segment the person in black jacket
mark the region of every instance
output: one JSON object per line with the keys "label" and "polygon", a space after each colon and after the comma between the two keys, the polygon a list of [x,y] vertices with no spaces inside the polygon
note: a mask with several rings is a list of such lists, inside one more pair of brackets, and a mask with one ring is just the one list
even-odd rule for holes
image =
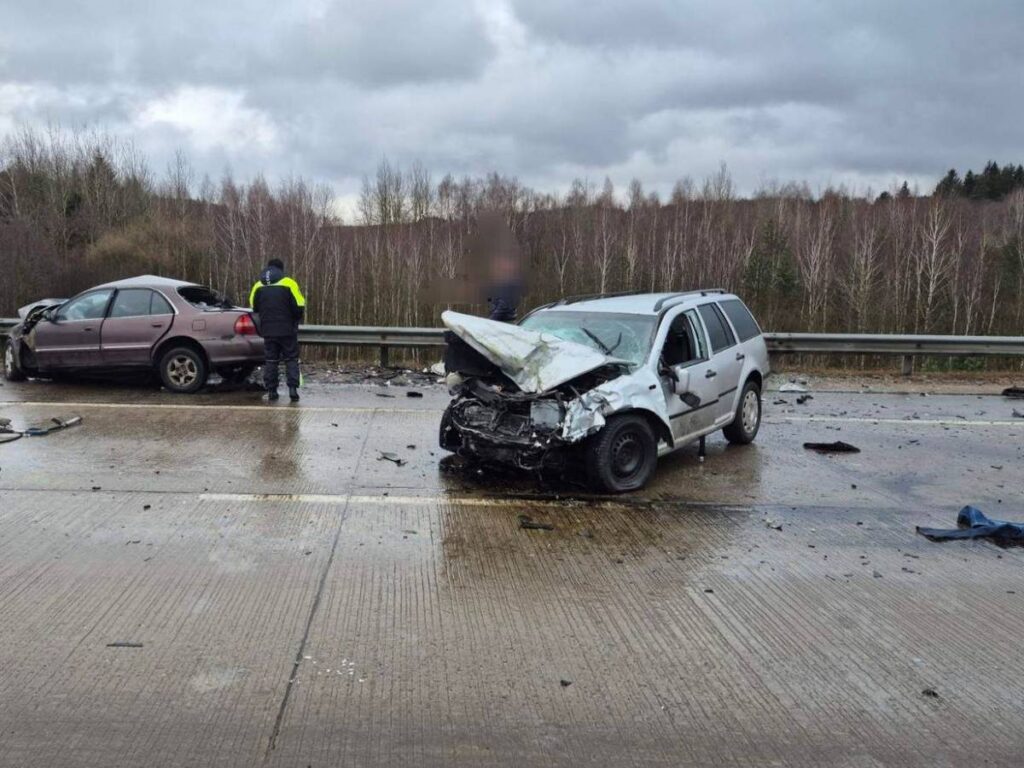
{"label": "person in black jacket", "polygon": [[250,305],[258,317],[258,329],[265,342],[265,360],[263,375],[268,401],[278,400],[279,362],[283,358],[286,368],[286,381],[291,402],[299,401],[298,388],[300,384],[298,332],[298,327],[304,315],[306,301],[296,281],[285,276],[283,262],[276,258],[270,260],[250,292]]}

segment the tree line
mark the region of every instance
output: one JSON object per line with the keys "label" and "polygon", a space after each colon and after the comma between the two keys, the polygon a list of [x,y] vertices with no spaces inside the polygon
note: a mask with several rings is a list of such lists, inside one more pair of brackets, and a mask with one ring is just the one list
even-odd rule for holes
{"label": "tree line", "polygon": [[458,278],[481,211],[500,212],[518,242],[529,271],[528,307],[569,295],[635,290],[660,291],[719,286],[741,294],[769,330],[1020,335],[1024,330],[1024,188],[1018,185],[995,198],[957,194],[857,196],[838,188],[814,196],[806,184],[766,185],[749,198],[739,198],[726,168],[699,182],[683,178],[664,199],[634,179],[625,190],[577,179],[562,193],[540,192],[503,175],[436,179],[420,164],[403,170],[385,161],[363,183],[354,222],[340,222],[330,188],[298,178],[279,181],[198,178],[181,154],[159,175],[131,145],[107,136],[25,131],[6,137],[0,158],[0,316],[10,316],[17,306],[44,296],[66,296],[103,281],[147,272],[206,283],[243,302],[260,267],[272,256],[281,257],[307,291],[311,323],[436,326],[442,307],[423,289],[435,277]]}
{"label": "tree line", "polygon": [[1024,189],[1024,165],[1005,164],[1002,168],[994,161],[989,161],[981,172],[976,174],[973,170],[967,170],[962,179],[956,169],[950,169],[937,185],[934,192],[935,195],[964,197],[974,200],[1001,200],[1017,190]]}

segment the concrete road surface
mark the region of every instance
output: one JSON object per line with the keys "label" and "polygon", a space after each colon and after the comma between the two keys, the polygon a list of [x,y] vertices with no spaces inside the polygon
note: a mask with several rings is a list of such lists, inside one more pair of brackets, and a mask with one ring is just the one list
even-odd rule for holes
{"label": "concrete road surface", "polygon": [[[436,389],[415,400],[401,388],[309,387],[300,406],[262,406],[256,394],[242,392],[176,397],[145,388],[31,382],[0,387],[0,414],[22,425],[55,416],[82,415],[81,427],[0,447],[0,766],[248,766],[1019,765],[1024,744],[1024,585],[1022,552],[983,542],[932,543],[915,534],[915,525],[953,526],[958,508],[969,502],[996,516],[1024,519],[1024,422],[1001,397],[819,393],[801,407],[788,395],[766,392],[766,421],[755,445],[733,449],[716,435],[703,465],[693,449],[663,460],[651,489],[628,498],[594,499],[572,484],[442,466],[435,433],[446,396]],[[803,450],[803,441],[837,439],[860,446],[861,454],[825,456]],[[556,526],[552,531],[521,530],[520,513]],[[380,450],[400,455],[403,466],[379,458]]]}

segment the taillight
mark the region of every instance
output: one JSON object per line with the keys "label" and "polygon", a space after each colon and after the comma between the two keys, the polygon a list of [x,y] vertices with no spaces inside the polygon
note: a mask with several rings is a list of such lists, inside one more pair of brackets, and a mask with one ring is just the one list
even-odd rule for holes
{"label": "taillight", "polygon": [[257,335],[257,330],[255,324],[250,314],[241,314],[236,320],[234,326],[234,331],[236,335]]}

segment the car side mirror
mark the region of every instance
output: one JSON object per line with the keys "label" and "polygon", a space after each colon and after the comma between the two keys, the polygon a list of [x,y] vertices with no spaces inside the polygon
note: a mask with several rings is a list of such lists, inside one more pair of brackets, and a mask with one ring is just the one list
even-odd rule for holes
{"label": "car side mirror", "polygon": [[690,371],[687,369],[672,368],[673,381],[673,390],[676,394],[681,396],[690,391]]}

